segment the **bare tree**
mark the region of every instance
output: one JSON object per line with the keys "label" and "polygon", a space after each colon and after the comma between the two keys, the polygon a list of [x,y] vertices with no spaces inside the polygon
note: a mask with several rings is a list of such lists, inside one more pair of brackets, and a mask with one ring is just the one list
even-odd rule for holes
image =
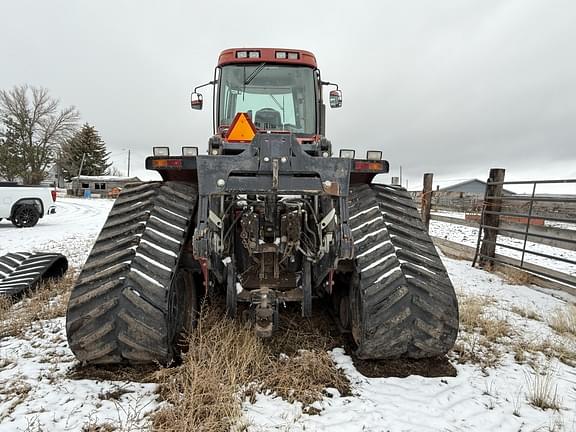
{"label": "bare tree", "polygon": [[45,177],[47,168],[53,161],[56,149],[76,131],[80,113],[72,106],[59,110],[59,101],[50,96],[47,89],[40,87],[31,87],[27,85],[13,87],[10,91],[0,90],[0,121],[5,124],[13,124],[15,135],[14,139],[23,160],[25,170],[20,176],[26,184],[39,184]]}
{"label": "bare tree", "polygon": [[115,166],[111,166],[109,170],[109,175],[112,176],[120,176],[118,177],[124,176],[123,172],[118,168]]}

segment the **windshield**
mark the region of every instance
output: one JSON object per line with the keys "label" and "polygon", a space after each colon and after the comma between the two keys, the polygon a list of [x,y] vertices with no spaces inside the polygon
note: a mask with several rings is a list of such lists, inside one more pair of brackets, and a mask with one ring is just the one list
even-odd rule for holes
{"label": "windshield", "polygon": [[230,125],[235,116],[239,112],[247,112],[257,128],[268,130],[286,130],[299,134],[306,134],[311,135],[316,133],[315,95],[314,76],[313,69],[308,67],[271,65],[263,63],[252,65],[229,65],[222,68],[220,79],[218,125],[223,126]]}

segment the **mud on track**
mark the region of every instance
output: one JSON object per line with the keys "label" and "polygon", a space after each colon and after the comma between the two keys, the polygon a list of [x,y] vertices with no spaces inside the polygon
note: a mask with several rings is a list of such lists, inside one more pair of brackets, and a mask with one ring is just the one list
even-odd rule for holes
{"label": "mud on track", "polygon": [[[360,373],[367,377],[373,378],[380,377],[406,377],[410,375],[417,375],[425,377],[452,377],[457,375],[456,369],[451,364],[446,356],[423,359],[409,359],[363,360],[358,358],[354,355],[355,345],[350,333],[341,332],[334,319],[328,302],[320,300],[315,300],[313,306],[313,316],[309,318],[302,318],[299,304],[290,304],[281,310],[280,315],[279,329],[271,339],[262,341],[270,350],[275,357],[285,354],[290,356],[296,354],[300,350],[322,350],[327,351],[339,347],[343,347],[346,353],[352,357],[355,366]],[[76,379],[125,380],[140,382],[154,382],[157,366],[152,365],[135,367],[125,366],[91,366],[83,367],[79,365],[70,371],[69,378]],[[222,320],[226,319],[224,311],[224,305],[217,296],[210,306],[222,309]],[[238,316],[242,315],[240,308]]]}

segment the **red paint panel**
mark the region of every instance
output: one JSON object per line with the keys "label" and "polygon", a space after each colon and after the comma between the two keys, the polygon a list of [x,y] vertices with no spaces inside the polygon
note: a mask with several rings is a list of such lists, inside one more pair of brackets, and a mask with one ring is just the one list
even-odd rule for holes
{"label": "red paint panel", "polygon": [[[314,54],[308,51],[296,49],[270,48],[233,48],[222,51],[220,54],[218,62],[218,66],[222,66],[230,64],[239,64],[260,63],[264,62],[269,63],[287,64],[309,66],[309,67],[318,68]],[[260,51],[260,58],[236,58],[236,51]],[[276,51],[295,53],[299,54],[299,59],[282,59],[276,58]]]}

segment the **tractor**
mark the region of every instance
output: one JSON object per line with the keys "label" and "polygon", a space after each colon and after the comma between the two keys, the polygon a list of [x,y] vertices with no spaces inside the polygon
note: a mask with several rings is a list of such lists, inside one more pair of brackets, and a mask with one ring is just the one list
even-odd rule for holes
{"label": "tractor", "polygon": [[160,173],[162,181],[131,184],[117,198],[72,291],[68,306],[66,327],[69,344],[76,357],[85,364],[170,364],[180,358],[187,334],[195,329],[203,298],[212,293],[225,297],[225,314],[232,320],[242,311],[260,338],[273,338],[287,303],[297,303],[303,317],[312,317],[314,301],[332,307],[340,329],[352,334],[356,356],[362,359],[420,358],[444,355],[454,346],[458,327],[458,307],[454,288],[408,192],[399,186],[373,182],[376,175],[389,172],[389,165],[377,148],[357,158],[354,142],[336,154],[330,141],[325,136],[326,120],[323,90],[329,88],[329,106],[334,109],[342,107],[342,93],[338,85],[322,80],[314,54],[305,50],[268,48],[226,49],[220,54],[212,81],[195,88],[191,96],[191,109],[203,109],[202,87],[213,87],[213,135],[208,141],[207,154],[199,154],[197,146],[183,147],[174,155],[169,147],[154,147],[152,156],[146,158],[146,168]]}

